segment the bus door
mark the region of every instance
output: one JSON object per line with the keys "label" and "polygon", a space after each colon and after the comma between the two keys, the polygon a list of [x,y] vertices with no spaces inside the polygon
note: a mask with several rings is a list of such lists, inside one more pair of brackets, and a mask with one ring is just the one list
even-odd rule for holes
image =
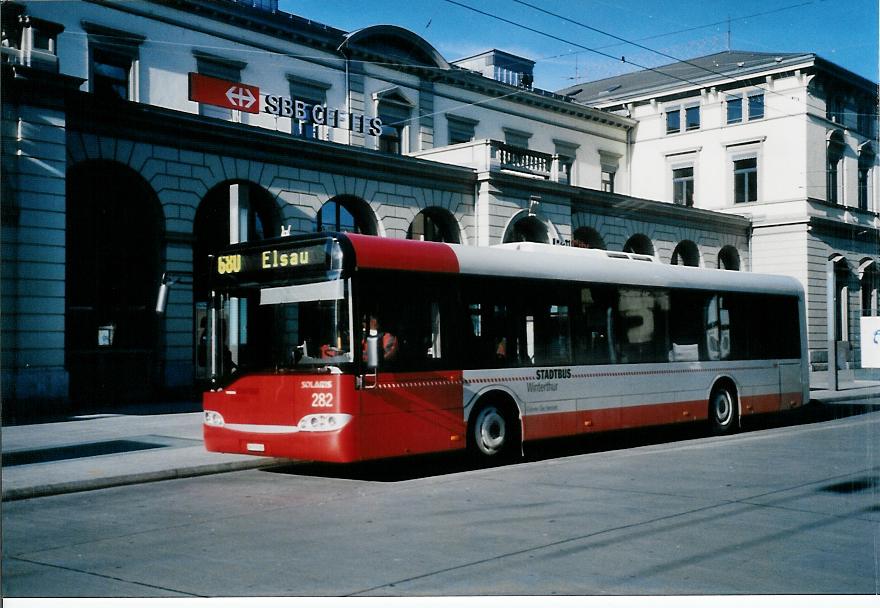
{"label": "bus door", "polygon": [[[373,284],[364,288],[367,293],[360,308],[361,317],[362,371],[360,378],[360,454],[362,458],[376,458],[462,448],[465,441],[465,430],[462,415],[463,388],[461,371],[448,371],[446,361],[449,346],[443,340],[444,332],[442,306],[438,297],[423,290],[407,288],[407,297],[398,299],[383,296],[381,285]],[[368,362],[371,341],[377,360]]]}

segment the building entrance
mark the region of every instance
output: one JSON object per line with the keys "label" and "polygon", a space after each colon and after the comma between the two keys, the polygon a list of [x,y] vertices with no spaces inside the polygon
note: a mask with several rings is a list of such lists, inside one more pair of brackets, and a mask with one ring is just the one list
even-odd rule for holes
{"label": "building entrance", "polygon": [[71,168],[67,178],[65,362],[69,375],[70,398],[75,410],[84,411],[94,406],[151,400],[158,385],[158,326],[153,310],[160,274],[160,255],[163,232],[161,205],[149,185],[138,175],[126,167],[112,162],[90,162]]}

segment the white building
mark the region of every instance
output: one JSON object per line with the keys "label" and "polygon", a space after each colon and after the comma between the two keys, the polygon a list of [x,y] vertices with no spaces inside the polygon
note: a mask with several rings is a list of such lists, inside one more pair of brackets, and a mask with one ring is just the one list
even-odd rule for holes
{"label": "white building", "polygon": [[[531,87],[530,60],[494,50],[455,65],[442,57],[427,41],[404,29],[383,25],[349,33],[278,11],[274,2],[110,0],[21,1],[2,3],[2,309],[2,380],[5,415],[62,407],[162,398],[169,393],[190,393],[204,373],[196,354],[205,290],[203,276],[208,252],[225,243],[319,230],[354,230],[396,238],[421,238],[484,245],[523,239],[646,251],[669,263],[682,242],[697,248],[708,266],[723,251],[732,251],[744,270],[749,267],[749,221],[735,216],[631,197],[630,137],[637,121]],[[152,313],[161,274],[178,278],[164,318]],[[488,76],[476,67],[480,61],[493,67]]]}
{"label": "white building", "polygon": [[[638,120],[631,149],[632,195],[748,217],[752,223],[752,267],[755,271],[789,274],[801,280],[807,290],[810,352],[814,370],[827,369],[829,347],[837,350],[839,369],[858,367],[859,316],[877,315],[880,280],[880,198],[878,194],[877,85],[811,54],[776,54],[730,51],[575,86],[559,92],[587,104]],[[726,265],[729,253],[722,250],[719,265]]]}

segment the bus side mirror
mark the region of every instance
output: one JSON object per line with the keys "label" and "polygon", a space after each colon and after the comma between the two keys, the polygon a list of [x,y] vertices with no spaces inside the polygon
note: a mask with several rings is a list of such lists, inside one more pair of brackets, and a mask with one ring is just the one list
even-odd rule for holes
{"label": "bus side mirror", "polygon": [[376,336],[367,336],[366,341],[366,365],[369,370],[376,370],[379,366],[379,336],[375,335]]}

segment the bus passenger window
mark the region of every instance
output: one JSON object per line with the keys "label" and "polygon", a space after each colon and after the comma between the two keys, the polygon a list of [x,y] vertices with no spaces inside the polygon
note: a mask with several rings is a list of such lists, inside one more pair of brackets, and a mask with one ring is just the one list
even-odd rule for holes
{"label": "bus passenger window", "polygon": [[668,348],[666,344],[666,328],[669,299],[668,293],[663,291],[637,288],[620,288],[615,325],[619,363],[643,363],[668,361]]}
{"label": "bus passenger window", "polygon": [[611,325],[609,316],[610,306],[610,299],[608,290],[594,287],[580,288],[580,306],[572,320],[576,348],[575,361],[580,364],[606,364],[611,362],[611,343],[610,339]]}
{"label": "bus passenger window", "polygon": [[707,306],[708,295],[703,292],[697,292],[686,290],[674,290],[671,292],[670,317],[669,325],[671,345],[668,360],[673,362],[680,361],[698,361],[706,358],[703,336],[704,332],[704,312]]}
{"label": "bus passenger window", "polygon": [[534,365],[556,365],[569,364],[571,360],[571,342],[569,309],[568,305],[546,304],[537,309],[534,320]]}
{"label": "bus passenger window", "polygon": [[362,308],[363,316],[361,324],[362,330],[361,343],[365,345],[367,334],[379,335],[381,369],[392,371],[412,371],[432,368],[443,355],[443,347],[441,337],[442,320],[440,303],[432,300],[424,294],[415,294],[406,302],[389,299],[365,301]]}
{"label": "bus passenger window", "polygon": [[730,326],[730,315],[724,304],[724,296],[711,296],[706,308],[706,339],[707,351],[709,360],[725,360],[729,358],[731,353]]}

